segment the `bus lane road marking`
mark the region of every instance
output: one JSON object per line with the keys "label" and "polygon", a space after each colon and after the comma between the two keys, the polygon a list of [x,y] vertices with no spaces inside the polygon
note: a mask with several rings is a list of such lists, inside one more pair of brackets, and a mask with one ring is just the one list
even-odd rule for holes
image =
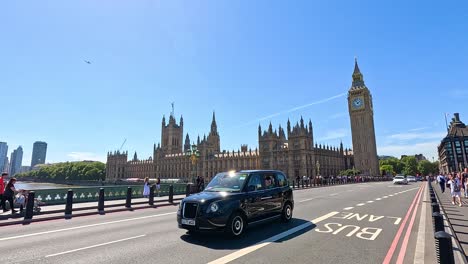
{"label": "bus lane road marking", "polygon": [[360,213],[346,212],[342,212],[330,218],[350,221],[357,221],[364,224],[364,226],[351,224],[344,224],[340,221],[338,221],[342,223],[333,222],[325,223],[319,227],[316,227],[314,230],[319,233],[326,233],[334,235],[342,234],[346,237],[356,237],[363,240],[374,241],[379,236],[383,229],[378,227],[372,227],[366,226],[366,224],[375,222],[379,223],[385,220],[391,220],[394,225],[398,225],[401,221],[401,217],[386,216]]}

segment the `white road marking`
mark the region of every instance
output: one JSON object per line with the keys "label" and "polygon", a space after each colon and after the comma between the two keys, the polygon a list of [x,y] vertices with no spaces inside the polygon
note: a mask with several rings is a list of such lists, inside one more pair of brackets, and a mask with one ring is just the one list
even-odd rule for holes
{"label": "white road marking", "polygon": [[374,200],[379,201],[383,198],[377,198]]}
{"label": "white road marking", "polygon": [[354,208],[355,207],[347,207],[342,210],[350,210]]}
{"label": "white road marking", "polygon": [[375,201],[367,201],[367,203],[373,203]]}
{"label": "white road marking", "polygon": [[[414,258],[414,263],[417,264],[424,264],[425,262],[424,255],[425,257],[425,248],[426,226],[426,209],[429,205],[428,203],[422,202],[421,208],[421,212],[418,230],[417,237],[415,253]],[[427,193],[428,191],[424,189],[424,192],[423,201],[427,201]]]}
{"label": "white road marking", "polygon": [[330,194],[330,196],[335,196],[339,194],[337,193],[333,193],[335,194]]}
{"label": "white road marking", "polygon": [[300,203],[308,201],[319,198],[320,197],[315,197],[311,198],[299,201],[298,203]]}
{"label": "white road marking", "polygon": [[355,206],[362,206],[366,204],[364,203],[360,203]]}
{"label": "white road marking", "polygon": [[389,197],[388,196],[384,196],[381,198],[385,199]]}
{"label": "white road marking", "polygon": [[153,215],[146,216],[134,218],[125,219],[113,221],[87,225],[73,227],[61,229],[47,231],[41,232],[22,235],[14,236],[10,237],[0,238],[0,241],[12,240],[13,239],[29,237],[42,235],[47,234],[62,232],[73,230],[86,228],[104,225],[113,224],[138,220],[149,218],[164,216],[169,215],[176,214],[176,212],[171,212],[169,213],[168,213]]}
{"label": "white road marking", "polygon": [[140,236],[136,236],[118,240],[108,242],[100,244],[90,246],[76,249],[62,252],[45,256],[46,258],[51,257],[62,255],[79,251],[83,250],[107,245],[125,241],[142,237],[147,236],[145,235],[138,235]]}
{"label": "white road marking", "polygon": [[291,229],[264,240],[256,244],[242,249],[220,258],[210,262],[207,264],[223,264],[228,263],[243,256],[255,251],[283,238],[288,236],[301,230],[309,227],[314,224],[316,224],[329,218],[339,213],[335,211],[322,216],[300,225],[295,227]]}

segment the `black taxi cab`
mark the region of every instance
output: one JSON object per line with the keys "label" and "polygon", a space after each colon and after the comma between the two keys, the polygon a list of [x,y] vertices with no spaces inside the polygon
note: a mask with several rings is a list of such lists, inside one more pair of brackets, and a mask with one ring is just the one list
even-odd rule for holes
{"label": "black taxi cab", "polygon": [[235,171],[219,173],[214,177],[202,192],[184,198],[179,205],[177,216],[177,220],[179,228],[186,229],[190,231],[198,231],[221,230],[233,237],[238,237],[243,234],[249,223],[260,221],[268,218],[279,217],[285,222],[291,221],[294,206],[293,193],[292,189],[289,185],[286,175],[280,171],[272,170],[250,170],[248,171]]}

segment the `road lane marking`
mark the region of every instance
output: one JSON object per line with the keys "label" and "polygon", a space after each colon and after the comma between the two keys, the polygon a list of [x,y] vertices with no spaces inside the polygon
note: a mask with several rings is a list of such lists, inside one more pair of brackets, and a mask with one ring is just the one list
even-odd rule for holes
{"label": "road lane marking", "polygon": [[108,242],[100,244],[89,246],[72,250],[62,252],[45,256],[45,258],[47,258],[62,255],[75,252],[92,248],[97,248],[95,247],[103,246],[116,243],[125,241],[133,239],[140,238],[145,236],[147,235],[138,235],[140,236],[136,236],[118,240]]}
{"label": "road lane marking", "polygon": [[421,186],[419,190],[416,194],[407,212],[403,221],[398,230],[390,247],[383,262],[383,264],[389,264],[395,251],[404,228],[408,219],[417,199],[421,192]]}
{"label": "road lane marking", "polygon": [[113,221],[87,225],[80,226],[61,229],[47,231],[41,232],[22,235],[14,236],[10,237],[0,238],[0,241],[12,240],[15,239],[29,237],[42,235],[47,234],[62,232],[73,230],[86,228],[104,225],[113,224],[138,220],[149,218],[164,216],[169,215],[175,214],[178,212],[171,212],[169,213],[168,213],[153,215],[146,216],[134,218],[125,219]]}
{"label": "road lane marking", "polygon": [[354,208],[355,207],[347,207],[342,210],[350,210]]}
{"label": "road lane marking", "polygon": [[367,201],[367,203],[373,203],[375,201]]}
{"label": "road lane marking", "polygon": [[419,203],[421,199],[422,193],[423,192],[424,192],[425,185],[422,185],[422,191],[421,191],[417,201],[414,208],[410,222],[408,226],[401,246],[400,249],[397,260],[396,264],[401,264],[403,263],[406,252],[408,245],[409,239],[414,223],[417,212],[419,207]]}
{"label": "road lane marking", "polygon": [[[418,232],[415,251],[414,262],[416,264],[424,264],[425,262],[425,248],[426,226],[426,208],[430,205],[423,203],[422,202],[421,209],[421,214],[418,228]],[[423,201],[427,201],[427,195],[428,191],[424,189],[424,194]]]}
{"label": "road lane marking", "polygon": [[301,203],[304,202],[309,201],[317,198],[310,198],[308,199],[302,200],[297,203]]}
{"label": "road lane marking", "polygon": [[223,264],[228,263],[243,256],[255,251],[268,245],[283,238],[295,233],[301,230],[309,227],[314,224],[316,224],[329,218],[339,213],[339,212],[334,211],[305,223],[295,227],[291,229],[264,240],[253,245],[242,249],[220,258],[210,262],[207,264]]}
{"label": "road lane marking", "polygon": [[333,193],[335,194],[330,194],[330,196],[335,196],[339,194],[337,193]]}
{"label": "road lane marking", "polygon": [[355,206],[362,206],[366,204],[364,203],[360,203]]}
{"label": "road lane marking", "polygon": [[374,200],[379,201],[383,198],[377,198]]}
{"label": "road lane marking", "polygon": [[388,196],[384,196],[381,198],[385,199],[389,197]]}

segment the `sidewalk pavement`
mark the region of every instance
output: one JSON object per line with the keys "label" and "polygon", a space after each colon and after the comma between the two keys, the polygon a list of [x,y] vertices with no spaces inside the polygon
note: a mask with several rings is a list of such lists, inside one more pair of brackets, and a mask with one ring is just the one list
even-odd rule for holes
{"label": "sidewalk pavement", "polygon": [[[468,252],[468,198],[461,198],[462,202],[462,208],[457,205],[453,205],[451,199],[450,188],[445,188],[445,192],[443,194],[438,183],[433,182],[433,188],[437,194],[446,216],[453,229],[455,236],[459,243],[463,251],[462,253],[467,257],[466,253]],[[463,188],[462,190],[462,196],[463,194]],[[441,210],[442,213],[442,207]],[[453,245],[455,247],[457,246]]]}
{"label": "sidewalk pavement", "polygon": [[[19,224],[65,218],[65,204],[59,205],[49,205],[41,206],[41,213],[34,213],[32,221],[24,221],[24,214],[19,213],[19,208],[15,208],[18,212],[17,214],[11,214],[11,210],[7,212],[2,212],[0,215],[0,226]],[[113,200],[105,201],[104,213],[132,210],[156,207],[174,205],[178,204],[186,195],[174,195],[172,205],[168,201],[168,196],[158,197],[154,197],[154,206],[150,206],[148,202],[148,198],[136,198],[132,199],[132,208],[126,208],[125,205],[126,200]],[[72,217],[82,216],[95,214],[99,214],[98,209],[97,211],[98,202],[88,202],[84,203],[74,203],[73,206]]]}

